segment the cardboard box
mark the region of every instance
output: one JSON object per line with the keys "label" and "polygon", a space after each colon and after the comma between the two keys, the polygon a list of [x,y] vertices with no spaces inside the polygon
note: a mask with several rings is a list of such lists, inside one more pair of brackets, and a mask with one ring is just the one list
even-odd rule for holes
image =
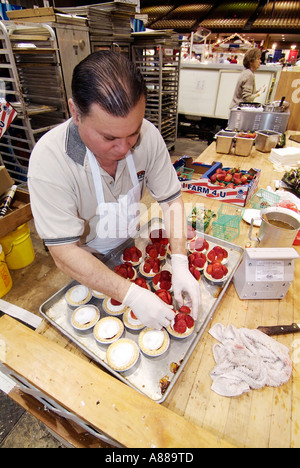
{"label": "cardboard box", "polygon": [[17,189],[11,204],[10,209],[4,217],[0,219],[0,239],[6,235],[16,229],[16,228],[32,219],[32,214],[31,210],[30,203],[29,193],[21,190]]}
{"label": "cardboard box", "polygon": [[[261,170],[257,169],[252,169],[254,177],[250,183],[232,188],[221,187],[212,183],[209,178],[215,173],[218,168],[223,168],[222,162],[215,162],[211,165],[202,164],[193,162],[193,159],[188,157],[184,157],[174,163],[175,170],[177,170],[183,165],[191,169],[194,169],[192,179],[188,180],[181,180],[181,185],[182,191],[190,193],[195,193],[201,196],[218,200],[228,203],[232,203],[241,206],[245,206],[248,201],[254,193],[257,188]],[[250,172],[241,170],[241,172]],[[227,171],[229,168],[224,167]]]}
{"label": "cardboard box", "polygon": [[9,190],[12,185],[14,185],[14,181],[10,176],[5,166],[0,166],[0,196],[2,195]]}

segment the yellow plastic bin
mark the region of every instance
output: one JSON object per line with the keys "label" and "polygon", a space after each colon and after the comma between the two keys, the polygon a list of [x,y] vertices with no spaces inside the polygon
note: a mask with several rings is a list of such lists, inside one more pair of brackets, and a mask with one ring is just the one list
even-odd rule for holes
{"label": "yellow plastic bin", "polygon": [[2,297],[9,292],[12,286],[12,279],[5,261],[5,255],[1,244],[0,246],[0,297]]}
{"label": "yellow plastic bin", "polygon": [[5,256],[5,260],[9,269],[13,270],[22,268],[30,264],[34,259],[35,255],[30,235],[30,230],[27,223],[25,223],[7,235],[0,239],[0,244],[2,245]]}

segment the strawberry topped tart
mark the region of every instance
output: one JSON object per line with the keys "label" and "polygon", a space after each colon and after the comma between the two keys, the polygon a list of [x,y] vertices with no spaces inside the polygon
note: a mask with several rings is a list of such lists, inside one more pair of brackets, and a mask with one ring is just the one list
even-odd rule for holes
{"label": "strawberry topped tart", "polygon": [[187,306],[182,306],[176,314],[174,319],[171,323],[167,328],[167,331],[173,336],[177,338],[185,338],[190,335],[194,330],[194,319],[190,316],[191,309]]}
{"label": "strawberry topped tart", "polygon": [[207,255],[207,259],[209,262],[213,262],[215,261],[219,262],[223,264],[227,263],[228,259],[228,251],[220,246],[215,246],[209,251]]}
{"label": "strawberry topped tart", "polygon": [[202,271],[206,263],[207,259],[206,260],[206,255],[201,252],[195,252],[190,254],[189,253],[188,258],[189,266],[192,266]]}
{"label": "strawberry topped tart", "polygon": [[147,256],[151,257],[152,258],[157,258],[161,260],[165,259],[167,255],[167,248],[165,245],[158,243],[147,244],[145,251]]}
{"label": "strawberry topped tart", "polygon": [[208,251],[209,247],[209,245],[207,241],[203,238],[198,238],[190,240],[189,244],[189,248],[190,252],[200,252],[205,253]]}
{"label": "strawberry topped tart", "polygon": [[148,278],[152,278],[159,272],[161,267],[161,263],[159,259],[151,257],[147,257],[140,265],[139,270],[142,275]]}
{"label": "strawberry topped tart", "polygon": [[133,280],[136,278],[137,274],[135,270],[131,264],[126,262],[119,265],[118,265],[114,268],[114,272],[126,279]]}
{"label": "strawberry topped tart", "polygon": [[158,243],[166,246],[169,244],[169,240],[165,229],[159,228],[161,229],[155,229],[151,231],[149,237],[152,243]]}
{"label": "strawberry topped tart", "polygon": [[153,288],[156,290],[160,289],[164,289],[170,291],[172,288],[172,275],[168,270],[164,270],[159,273],[155,275],[152,281],[153,281]]}
{"label": "strawberry topped tart", "polygon": [[129,263],[134,266],[136,266],[141,263],[142,257],[142,251],[135,246],[131,246],[133,247],[127,247],[123,252],[122,257],[122,261],[128,263]]}
{"label": "strawberry topped tart", "polygon": [[228,276],[228,269],[225,265],[220,262],[216,261],[214,261],[208,265],[204,271],[204,273],[205,277],[211,281],[216,282],[224,281]]}

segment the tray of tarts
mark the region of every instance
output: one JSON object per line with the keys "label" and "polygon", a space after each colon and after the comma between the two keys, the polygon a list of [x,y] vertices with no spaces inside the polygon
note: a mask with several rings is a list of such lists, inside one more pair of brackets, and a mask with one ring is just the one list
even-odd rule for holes
{"label": "tray of tarts", "polygon": [[198,281],[201,294],[201,305],[197,322],[192,319],[187,298],[183,307],[179,308],[174,300],[171,284],[172,277],[170,251],[165,233],[163,222],[160,218],[154,218],[147,225],[143,226],[135,239],[130,239],[101,259],[108,267],[141,287],[148,288],[173,307],[176,314],[174,319],[167,328],[159,331],[145,327],[128,307],[105,295],[100,291],[92,291],[74,280],[52,296],[40,306],[40,314],[92,359],[121,381],[159,403],[165,400],[178,378],[223,296],[242,258],[244,251],[241,247],[197,231],[189,232],[187,247],[190,271]]}

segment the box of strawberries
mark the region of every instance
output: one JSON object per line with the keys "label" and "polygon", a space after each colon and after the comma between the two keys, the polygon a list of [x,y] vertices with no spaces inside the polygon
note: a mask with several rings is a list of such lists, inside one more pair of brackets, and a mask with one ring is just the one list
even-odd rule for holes
{"label": "box of strawberries", "polygon": [[260,175],[260,169],[255,169],[245,170],[238,168],[223,167],[222,162],[216,162],[211,166],[193,162],[188,159],[184,159],[184,163],[189,167],[194,168],[193,178],[190,180],[181,180],[181,185],[182,191],[193,193],[210,198],[216,199],[228,203],[232,203],[241,206],[245,206],[247,202],[254,193],[257,188]]}

